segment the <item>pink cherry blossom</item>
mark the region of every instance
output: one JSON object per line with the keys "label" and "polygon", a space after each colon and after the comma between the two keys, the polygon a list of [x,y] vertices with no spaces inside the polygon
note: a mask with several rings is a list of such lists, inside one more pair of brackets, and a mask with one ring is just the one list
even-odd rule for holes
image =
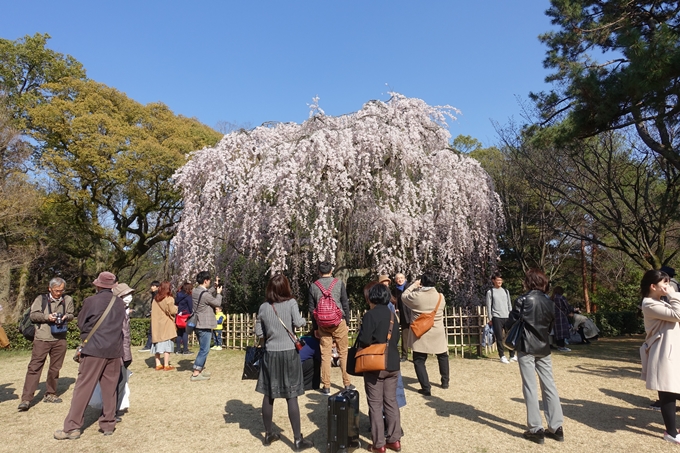
{"label": "pink cherry blossom", "polygon": [[193,152],[173,177],[183,194],[184,208],[173,245],[181,275],[188,276],[202,269],[225,269],[235,253],[267,261],[271,271],[287,271],[291,276],[312,275],[317,260],[330,260],[339,268],[368,268],[377,273],[403,272],[413,277],[427,268],[433,268],[465,304],[476,303],[480,297],[473,287],[486,280],[498,258],[497,235],[503,226],[501,207],[491,179],[475,160],[450,149],[447,119],[454,120],[457,110],[449,106],[430,106],[422,100],[393,93],[388,101],[369,101],[357,112],[339,116],[327,116],[319,107],[317,97],[310,107],[310,118],[302,123],[267,123],[252,130],[240,130],[228,134],[214,147]]}

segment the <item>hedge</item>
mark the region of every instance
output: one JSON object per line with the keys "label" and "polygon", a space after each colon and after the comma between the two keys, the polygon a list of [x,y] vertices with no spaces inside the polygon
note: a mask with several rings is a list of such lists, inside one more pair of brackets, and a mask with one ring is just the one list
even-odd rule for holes
{"label": "hedge", "polygon": [[639,316],[637,311],[618,311],[614,312],[602,312],[592,313],[585,315],[593,319],[600,331],[600,336],[608,337],[626,335],[641,334],[645,333],[643,317]]}
{"label": "hedge", "polygon": [[[145,345],[150,324],[150,318],[130,318],[131,346],[141,346]],[[3,325],[10,341],[10,345],[9,349],[16,350],[28,350],[32,349],[32,342],[25,339],[18,329],[18,323],[8,323]],[[67,344],[69,349],[74,349],[81,343],[80,332],[77,325],[77,320],[73,320],[68,323]]]}

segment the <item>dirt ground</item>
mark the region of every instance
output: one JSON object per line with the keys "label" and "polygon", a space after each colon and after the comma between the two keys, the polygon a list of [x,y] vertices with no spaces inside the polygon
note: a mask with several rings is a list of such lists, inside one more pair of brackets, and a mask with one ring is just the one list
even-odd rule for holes
{"label": "dirt ground", "polygon": [[[433,384],[432,397],[417,395],[418,385],[411,362],[404,363],[402,369],[408,404],[400,411],[404,433],[402,452],[497,452],[552,451],[599,452],[623,451],[650,452],[677,451],[677,447],[662,441],[663,427],[660,413],[647,408],[655,393],[647,390],[639,378],[640,366],[637,350],[643,339],[638,338],[604,339],[590,346],[572,346],[572,353],[553,353],[554,372],[565,415],[565,444],[548,439],[542,447],[522,439],[526,416],[517,364],[501,365],[497,357],[478,359],[451,359],[451,386],[446,391]],[[262,451],[263,428],[260,416],[261,395],[254,391],[255,381],[240,380],[244,353],[233,351],[211,351],[207,363],[213,379],[202,382],[189,382],[192,356],[172,356],[179,370],[171,372],[154,371],[149,353],[134,352],[131,382],[131,408],[112,436],[105,437],[98,432],[97,411],[88,407],[83,435],[76,441],[55,441],[52,436],[54,431],[61,428],[71,400],[77,368],[69,350],[59,381],[59,392],[64,399],[62,404],[43,404],[45,368],[39,390],[28,413],[16,411],[30,354],[26,352],[0,352],[0,417],[4,426],[0,440],[0,452],[63,450],[71,452],[143,452],[220,451],[251,452]],[[309,392],[300,398],[303,435],[315,442],[316,448],[308,451],[326,451],[326,397],[317,392]],[[292,451],[292,435],[284,401],[276,400],[273,419],[283,438],[265,449],[271,453]],[[353,378],[361,393],[361,432],[363,446],[371,441],[362,378]],[[439,377],[435,357],[427,361],[431,382],[438,383]],[[334,388],[341,382],[339,370],[333,369]]]}

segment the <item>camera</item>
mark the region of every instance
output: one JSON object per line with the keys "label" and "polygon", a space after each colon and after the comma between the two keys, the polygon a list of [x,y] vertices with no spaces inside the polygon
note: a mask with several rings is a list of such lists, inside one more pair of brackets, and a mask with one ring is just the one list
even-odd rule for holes
{"label": "camera", "polygon": [[59,325],[63,324],[63,314],[58,312],[54,314],[56,318],[55,323]]}

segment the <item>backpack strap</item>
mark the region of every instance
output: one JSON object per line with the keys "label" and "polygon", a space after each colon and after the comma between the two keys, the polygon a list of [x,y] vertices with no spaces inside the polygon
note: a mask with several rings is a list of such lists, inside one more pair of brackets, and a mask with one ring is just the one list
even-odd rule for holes
{"label": "backpack strap", "polygon": [[[42,314],[45,315],[45,311],[49,306],[49,295],[45,294],[43,294],[42,297]],[[46,315],[49,316],[49,315],[50,314]]]}
{"label": "backpack strap", "polygon": [[319,280],[317,280],[314,282],[317,287],[321,290],[324,295],[331,294],[331,292],[334,287],[338,281],[338,279],[333,279],[333,280],[328,288],[326,288],[321,284]]}

